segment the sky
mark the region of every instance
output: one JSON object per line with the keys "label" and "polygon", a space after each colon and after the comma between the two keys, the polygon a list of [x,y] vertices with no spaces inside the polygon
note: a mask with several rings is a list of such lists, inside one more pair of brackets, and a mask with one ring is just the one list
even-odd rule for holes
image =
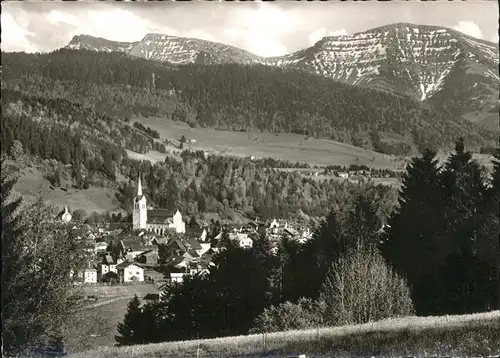
{"label": "sky", "polygon": [[76,35],[85,34],[117,41],[140,41],[147,33],[158,33],[177,36],[199,38],[235,46],[261,56],[278,56],[311,46],[323,37],[362,31],[397,22],[442,26],[455,29],[475,37],[498,43],[498,3],[494,0],[443,1],[423,2],[416,1],[360,2],[340,2],[336,1],[320,2],[288,1],[283,0],[270,3],[256,1],[244,2],[193,1],[189,3],[167,2],[132,3],[128,2],[72,2],[16,1],[2,2],[1,25],[1,50],[7,52],[21,51],[28,52],[49,52],[65,46]]}

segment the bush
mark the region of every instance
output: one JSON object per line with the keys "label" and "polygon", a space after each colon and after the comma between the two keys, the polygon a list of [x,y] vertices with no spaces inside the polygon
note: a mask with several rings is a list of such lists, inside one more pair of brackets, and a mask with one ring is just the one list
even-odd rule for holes
{"label": "bush", "polygon": [[265,333],[312,328],[318,327],[323,325],[323,319],[325,307],[324,303],[305,298],[301,298],[296,304],[290,302],[286,302],[279,305],[266,308],[263,313],[258,316],[253,327],[249,333]]}
{"label": "bush", "polygon": [[340,257],[332,265],[322,288],[320,299],[324,301],[326,306],[325,322],[334,325],[359,324],[394,317],[412,315],[414,311],[410,290],[405,280],[396,274],[386,263],[380,254],[374,249],[360,248]]}

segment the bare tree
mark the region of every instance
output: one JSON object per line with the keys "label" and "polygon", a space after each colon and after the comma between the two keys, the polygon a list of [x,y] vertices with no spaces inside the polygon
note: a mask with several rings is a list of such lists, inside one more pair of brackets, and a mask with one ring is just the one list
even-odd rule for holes
{"label": "bare tree", "polygon": [[332,264],[322,289],[320,299],[326,303],[326,314],[325,321],[332,325],[340,325],[362,323],[398,316],[403,316],[413,314],[414,310],[410,292],[406,280],[398,276],[385,262],[375,249],[360,248],[352,251],[346,256],[342,256]]}

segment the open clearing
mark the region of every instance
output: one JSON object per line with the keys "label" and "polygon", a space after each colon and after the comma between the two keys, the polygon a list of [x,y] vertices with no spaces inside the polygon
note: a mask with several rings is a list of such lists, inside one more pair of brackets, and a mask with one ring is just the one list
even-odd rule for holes
{"label": "open clearing", "polygon": [[85,190],[53,188],[50,183],[39,170],[31,167],[26,167],[21,169],[21,175],[15,187],[15,191],[23,196],[26,200],[33,201],[40,195],[47,204],[62,208],[66,205],[72,210],[77,209],[83,209],[89,214],[94,211],[98,212],[115,211],[121,211],[113,189],[109,188],[100,188],[92,187]]}
{"label": "open clearing", "polygon": [[355,356],[450,356],[493,356],[500,353],[500,310],[478,314],[454,316],[424,317],[404,317],[359,325],[272,333],[264,340],[264,335],[255,335],[175,342],[126,347],[105,347],[95,350],[75,354],[70,357],[93,357],[98,358],[117,357],[121,358],[144,357],[251,357],[284,357],[294,354],[305,354],[309,357]]}
{"label": "open clearing", "polygon": [[[131,120],[132,123],[136,121],[140,122],[144,125],[158,131],[161,137],[167,139],[177,145],[179,140],[184,135],[187,141],[184,145],[185,149],[202,150],[220,155],[230,155],[240,157],[254,156],[258,158],[269,157],[297,162],[304,162],[313,165],[338,165],[361,164],[378,168],[391,168],[398,164],[396,158],[349,145],[329,140],[312,138],[306,139],[306,135],[290,134],[278,134],[254,132],[246,132],[226,131],[203,128],[192,128],[186,123],[174,121],[164,118],[148,117],[150,118],[136,117]],[[174,150],[173,146],[168,146],[166,150]],[[194,139],[196,143],[189,143]]]}
{"label": "open clearing", "polygon": [[106,285],[84,286],[83,289],[83,295],[94,295],[100,298],[125,297],[133,297],[136,293],[140,299],[145,295],[149,293],[158,293],[158,289],[154,285],[150,284],[139,284],[135,285]]}
{"label": "open clearing", "polygon": [[136,285],[115,285],[107,286],[103,285],[87,286],[82,286],[82,294],[86,296],[90,295],[94,295],[98,297],[97,301],[80,310],[91,316],[96,314],[100,319],[101,323],[98,327],[94,327],[93,333],[89,338],[87,345],[91,349],[95,349],[99,347],[112,346],[116,343],[115,339],[118,324],[123,321],[127,308],[129,302],[135,294],[142,300],[145,295],[151,293],[159,293],[158,289],[153,284],[140,284]]}

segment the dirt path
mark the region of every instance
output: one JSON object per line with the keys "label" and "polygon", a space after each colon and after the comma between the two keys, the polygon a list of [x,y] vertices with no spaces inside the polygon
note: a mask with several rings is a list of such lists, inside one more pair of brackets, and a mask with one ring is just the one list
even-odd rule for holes
{"label": "dirt path", "polygon": [[77,310],[78,311],[82,311],[94,308],[105,305],[113,303],[120,300],[127,299],[128,299],[129,301],[130,297],[114,297],[114,298],[103,301],[93,304],[86,306]]}

